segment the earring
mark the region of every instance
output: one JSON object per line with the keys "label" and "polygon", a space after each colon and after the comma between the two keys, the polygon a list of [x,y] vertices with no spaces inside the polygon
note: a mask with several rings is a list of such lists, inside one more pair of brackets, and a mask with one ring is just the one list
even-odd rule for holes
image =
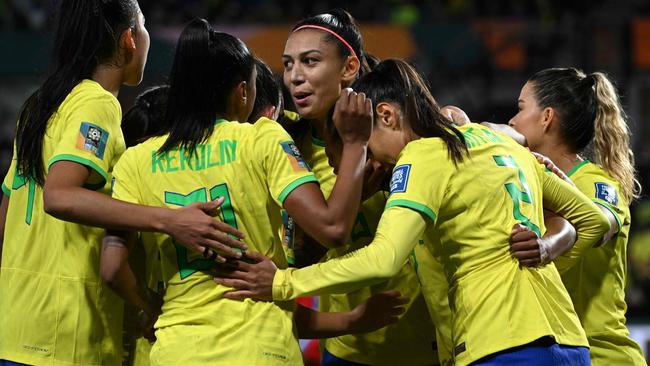
{"label": "earring", "polygon": [[247,101],[247,97],[243,97],[242,100],[245,105]]}

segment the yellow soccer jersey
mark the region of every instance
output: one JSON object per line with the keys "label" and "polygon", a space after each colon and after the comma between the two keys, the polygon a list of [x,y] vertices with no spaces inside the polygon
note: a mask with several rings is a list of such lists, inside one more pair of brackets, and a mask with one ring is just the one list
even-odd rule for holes
{"label": "yellow soccer jersey", "polygon": [[[221,219],[245,233],[249,248],[270,257],[279,268],[287,268],[287,261],[280,239],[281,205],[291,191],[302,184],[317,181],[287,133],[274,121],[262,118],[253,125],[234,122],[218,121],[211,136],[197,147],[196,154],[190,156],[177,148],[160,155],[156,153],[165,141],[165,137],[152,138],[128,150],[115,168],[114,197],[134,203],[174,208],[222,197],[226,199],[220,209]],[[221,297],[229,288],[216,284],[210,271],[217,263],[203,258],[201,254],[191,253],[166,235],[155,233],[141,233],[142,242],[154,243],[160,248],[162,272],[166,287],[162,312],[156,324],[157,340],[152,350],[150,362],[154,365],[187,364],[238,365],[281,365],[302,363],[300,349],[294,333],[293,320],[293,302],[232,301]]]}
{"label": "yellow soccer jersey", "polygon": [[453,365],[453,349],[451,335],[451,311],[449,307],[448,296],[448,287],[441,263],[430,253],[431,244],[427,243],[428,237],[422,236],[413,250],[411,257],[421,290],[421,294],[426,294],[425,301],[430,316],[435,327],[436,350],[439,362],[441,366],[449,366]]}
{"label": "yellow soccer jersey", "polygon": [[[394,365],[401,362],[408,365],[432,365],[438,357],[435,351],[435,330],[429,316],[420,288],[413,265],[408,261],[398,275],[388,281],[346,294],[328,295],[321,296],[322,301],[320,310],[324,312],[340,312],[349,311],[375,293],[396,289],[411,301],[405,306],[407,310],[397,323],[369,333],[343,336],[324,340],[326,349],[335,356],[353,362],[370,365]],[[387,192],[378,192],[362,204],[352,231],[349,245],[328,251],[326,260],[343,256],[370,243],[373,237],[386,201]]]}
{"label": "yellow soccer jersey", "polygon": [[[0,358],[28,364],[71,365],[120,365],[122,360],[121,333],[123,302],[104,285],[99,275],[100,250],[104,230],[59,220],[45,213],[43,209],[43,193],[40,186],[16,174],[15,154],[10,170],[3,183],[3,191],[10,196],[9,209],[6,221],[0,285]],[[116,98],[94,81],[84,80],[72,90],[49,121],[43,144],[43,162],[46,167],[57,161],[65,160],[77,162],[88,167],[92,173],[86,186],[108,194],[112,168],[126,147],[120,130],[121,108]]]}
{"label": "yellow soccer jersey", "polygon": [[625,301],[625,288],[627,272],[627,255],[626,251],[631,219],[628,203],[617,193],[621,190],[619,183],[597,165],[585,160],[574,167],[568,174],[579,190],[596,203],[608,209],[615,217],[619,226],[618,232],[610,241],[599,247],[588,249],[575,266],[561,276],[573,302],[574,306],[584,328],[590,345],[591,360],[594,365],[646,365],[640,347],[630,338],[626,323],[625,314],[627,307]]}
{"label": "yellow soccer jersey", "polygon": [[[286,299],[322,291],[335,292],[346,291],[393,273],[416,244],[409,242],[424,232],[430,251],[441,264],[447,282],[455,365],[464,366],[496,352],[529,343],[541,337],[550,336],[562,345],[583,346],[589,345],[554,263],[538,268],[520,267],[518,261],[511,256],[509,242],[511,228],[521,222],[540,234],[544,231],[542,205],[559,213],[575,224],[578,230],[577,250],[582,250],[608,229],[608,222],[598,208],[575,189],[555,176],[545,173],[543,168],[529,152],[507,137],[476,124],[470,124],[459,128],[466,138],[471,155],[456,167],[449,159],[447,148],[439,138],[425,138],[409,143],[401,153],[391,181],[391,193],[373,243],[344,257],[299,270],[291,269],[278,271],[274,279],[273,294],[274,299]],[[426,228],[413,220],[413,210],[427,218]],[[424,293],[433,310],[442,304],[438,299],[428,297],[435,294]],[[431,287],[423,282],[423,291]]]}
{"label": "yellow soccer jersey", "polygon": [[[304,159],[311,168],[314,174],[319,181],[321,190],[327,200],[333,189],[336,179],[333,169],[329,164],[325,151],[325,145],[324,141],[314,136],[313,131],[312,132],[304,134],[300,139],[296,140],[296,144],[303,155]],[[306,121],[302,121],[299,123],[307,123]]]}

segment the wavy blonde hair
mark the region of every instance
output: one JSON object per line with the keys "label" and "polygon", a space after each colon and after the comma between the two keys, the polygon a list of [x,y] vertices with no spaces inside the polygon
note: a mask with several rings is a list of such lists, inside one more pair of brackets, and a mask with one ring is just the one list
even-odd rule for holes
{"label": "wavy blonde hair", "polygon": [[596,162],[621,184],[621,193],[628,203],[640,196],[641,186],[637,179],[634,164],[634,155],[630,147],[630,133],[627,121],[627,117],[620,104],[620,100],[616,89],[607,76],[599,71],[589,75],[594,78],[594,92],[597,106],[596,117],[594,121],[595,132],[593,143],[593,151]]}

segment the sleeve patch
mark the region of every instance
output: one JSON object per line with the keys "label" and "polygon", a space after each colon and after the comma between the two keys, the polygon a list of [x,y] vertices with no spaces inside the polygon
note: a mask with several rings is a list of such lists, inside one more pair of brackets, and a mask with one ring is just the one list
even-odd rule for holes
{"label": "sleeve patch", "polygon": [[283,149],[287,156],[290,161],[294,171],[298,172],[303,171],[311,171],[310,167],[304,160],[301,155],[299,150],[293,141],[286,141],[280,143]]}
{"label": "sleeve patch", "polygon": [[80,130],[76,146],[79,150],[87,151],[95,155],[98,159],[103,159],[104,154],[109,135],[107,131],[92,123],[88,122],[81,122]]}
{"label": "sleeve patch", "polygon": [[614,206],[616,206],[618,202],[618,196],[615,188],[608,184],[600,182],[595,183],[596,191],[596,198],[603,200]]}
{"label": "sleeve patch", "polygon": [[395,168],[392,175],[390,182],[390,194],[397,193],[402,193],[406,192],[409,177],[411,166],[411,164],[404,164],[406,165],[401,165]]}

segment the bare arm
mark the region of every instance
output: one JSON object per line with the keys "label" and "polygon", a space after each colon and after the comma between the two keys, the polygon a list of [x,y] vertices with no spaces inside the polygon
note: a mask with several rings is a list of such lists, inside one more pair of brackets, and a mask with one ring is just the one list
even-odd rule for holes
{"label": "bare arm", "polygon": [[394,290],[375,294],[349,312],[321,312],[299,305],[294,315],[299,339],[329,338],[349,334],[354,334],[370,332],[396,322],[405,309],[400,306],[407,303],[408,299],[401,297],[399,292]]}
{"label": "bare arm", "polygon": [[151,323],[142,331],[148,339],[153,340],[153,332],[151,328],[160,312],[154,305],[149,303],[146,296],[142,290],[145,289],[138,282],[129,264],[128,260],[129,252],[133,245],[135,238],[135,232],[122,232],[115,231],[107,233],[103,241],[101,258],[100,271],[102,278],[110,288],[126,301],[145,312]]}
{"label": "bare arm", "polygon": [[306,233],[328,248],[337,247],[344,245],[351,230],[359,208],[366,162],[367,143],[372,129],[372,103],[363,93],[357,94],[344,89],[336,106],[334,114],[334,121],[343,141],[343,153],[337,179],[332,192],[326,201],[316,184],[310,183],[301,185],[289,194],[284,203],[284,207],[289,214]]}
{"label": "bare arm", "polygon": [[213,218],[208,214],[219,206],[220,202],[197,203],[176,210],[164,208],[137,205],[114,199],[106,195],[83,187],[90,173],[86,166],[70,161],[59,161],[51,165],[43,191],[44,208],[47,213],[59,219],[102,228],[133,231],[152,231],[165,233],[175,238],[189,249],[199,252],[204,251],[204,247],[209,247],[227,256],[238,257],[239,253],[231,248],[245,249],[245,243],[229,238],[228,233],[241,238],[243,233]]}
{"label": "bare arm", "polygon": [[545,224],[547,231],[541,239],[535,233],[524,226],[519,224],[514,227],[511,236],[511,248],[513,255],[519,260],[521,265],[526,266],[534,266],[547,264],[566,252],[572,247],[576,239],[576,232],[574,227],[566,220],[560,216],[550,211],[544,210],[544,216]]}

